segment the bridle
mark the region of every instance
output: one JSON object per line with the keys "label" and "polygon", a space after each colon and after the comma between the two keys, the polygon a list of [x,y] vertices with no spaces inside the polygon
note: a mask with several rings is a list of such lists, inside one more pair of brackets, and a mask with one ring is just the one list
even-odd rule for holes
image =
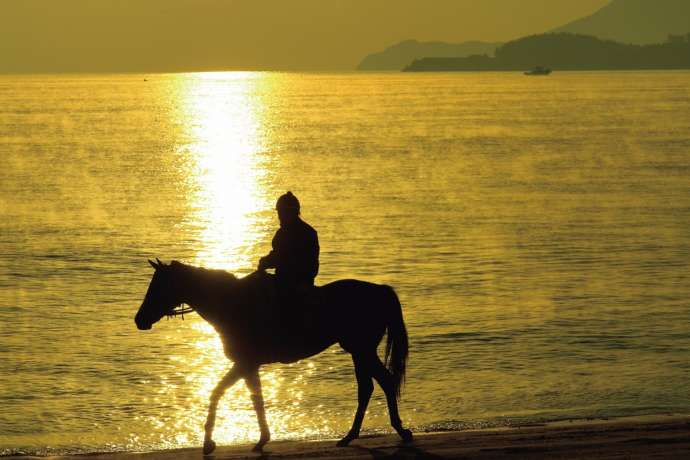
{"label": "bridle", "polygon": [[[173,306],[171,310],[166,313],[167,319],[174,318],[180,315],[183,321],[184,319],[184,315],[195,311],[191,306],[185,306],[184,302],[179,304]],[[171,280],[167,279],[167,284],[166,288],[170,291],[170,281]],[[163,265],[158,258],[156,259],[161,267]]]}
{"label": "bridle", "polygon": [[196,311],[192,307],[186,306],[184,304],[180,304],[175,306],[165,315],[168,319],[173,318],[179,316],[184,320],[184,315]]}

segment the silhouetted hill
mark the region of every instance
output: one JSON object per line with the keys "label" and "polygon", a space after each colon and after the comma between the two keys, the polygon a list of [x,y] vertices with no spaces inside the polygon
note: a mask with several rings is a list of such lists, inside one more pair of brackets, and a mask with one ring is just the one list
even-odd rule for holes
{"label": "silhouetted hill", "polygon": [[554,32],[564,32],[589,35],[604,39],[608,39],[626,43],[646,44],[663,42],[669,34],[683,34],[690,31],[690,0],[613,0],[607,5],[590,16],[580,19],[554,30]]}
{"label": "silhouetted hill", "polygon": [[602,0],[579,0],[564,6],[566,0],[544,4],[544,0],[505,0],[486,2],[471,0],[209,0],[0,0],[0,73],[226,70],[353,70],[365,55],[410,36],[452,43],[466,37],[485,36],[508,37],[553,26],[592,10],[591,5]]}
{"label": "silhouetted hill", "polygon": [[631,70],[654,69],[690,69],[690,35],[672,37],[672,40],[662,44],[644,45],[623,44],[589,36],[561,33],[555,34],[534,35],[509,42],[497,49],[494,58],[487,56],[472,56],[465,58],[427,58],[415,61],[404,70],[409,71],[475,71],[498,70],[526,70],[539,66],[545,66],[557,70]]}
{"label": "silhouetted hill", "polygon": [[368,55],[362,61],[356,70],[370,71],[381,70],[400,70],[415,59],[426,57],[464,57],[477,54],[488,54],[492,55],[500,43],[489,43],[478,41],[471,41],[455,44],[440,42],[419,42],[415,40],[407,40],[392,46],[381,52]]}

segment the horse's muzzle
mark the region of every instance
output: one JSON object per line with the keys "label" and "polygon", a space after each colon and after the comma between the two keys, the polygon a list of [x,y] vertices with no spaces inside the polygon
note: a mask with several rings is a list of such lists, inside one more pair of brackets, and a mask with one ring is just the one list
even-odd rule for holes
{"label": "horse's muzzle", "polygon": [[139,330],[148,330],[152,329],[152,322],[149,320],[142,317],[145,316],[140,313],[137,313],[134,320],[136,325]]}
{"label": "horse's muzzle", "polygon": [[141,330],[148,330],[152,329],[152,325],[150,323],[145,325],[143,324],[137,324],[138,329]]}

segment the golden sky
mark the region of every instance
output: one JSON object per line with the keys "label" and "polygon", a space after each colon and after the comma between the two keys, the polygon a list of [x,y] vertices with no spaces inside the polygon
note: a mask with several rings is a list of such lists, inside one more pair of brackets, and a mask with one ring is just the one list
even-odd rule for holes
{"label": "golden sky", "polygon": [[0,72],[17,67],[76,67],[117,70],[125,63],[133,68],[177,66],[182,69],[191,64],[205,68],[280,69],[353,69],[364,56],[406,39],[458,42],[467,40],[506,41],[523,35],[544,32],[591,13],[606,4],[607,0],[173,0],[1,0],[0,5]]}

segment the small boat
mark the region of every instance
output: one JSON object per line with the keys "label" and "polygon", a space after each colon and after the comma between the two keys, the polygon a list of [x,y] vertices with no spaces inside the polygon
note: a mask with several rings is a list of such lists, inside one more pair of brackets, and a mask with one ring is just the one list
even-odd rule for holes
{"label": "small boat", "polygon": [[530,71],[524,72],[525,75],[530,76],[537,76],[550,75],[552,72],[552,70],[548,68],[540,67],[542,66],[538,66],[536,67]]}

